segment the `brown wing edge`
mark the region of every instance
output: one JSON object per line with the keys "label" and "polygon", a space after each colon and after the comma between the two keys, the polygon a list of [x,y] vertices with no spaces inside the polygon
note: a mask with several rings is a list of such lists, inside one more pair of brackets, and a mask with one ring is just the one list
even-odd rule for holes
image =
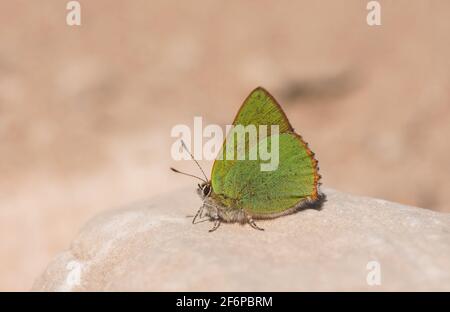
{"label": "brown wing edge", "polygon": [[312,195],[301,200],[297,204],[292,207],[285,210],[281,212],[265,214],[250,214],[255,219],[273,219],[282,216],[289,215],[304,209],[313,209],[320,210],[322,205],[326,200],[326,195],[320,191],[320,186],[322,183],[320,182],[321,176],[319,173],[319,169],[318,162],[314,154],[309,147],[307,142],[302,138],[302,136],[292,131],[291,134],[297,137],[306,150],[312,161],[314,170],[314,190]]}
{"label": "brown wing edge", "polygon": [[310,157],[312,161],[314,172],[314,190],[312,196],[311,194],[311,198],[312,200],[316,200],[321,196],[320,193],[319,186],[321,185],[320,180],[322,178],[319,172],[318,160],[315,157],[315,153],[311,151],[308,144],[302,137],[302,136],[294,132],[292,134],[296,136],[304,147],[307,153]]}

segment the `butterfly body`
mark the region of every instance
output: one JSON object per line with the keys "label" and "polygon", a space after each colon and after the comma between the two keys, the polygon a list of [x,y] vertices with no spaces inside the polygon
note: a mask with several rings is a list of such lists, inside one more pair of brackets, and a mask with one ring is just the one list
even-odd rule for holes
{"label": "butterfly body", "polygon": [[[198,187],[197,192],[203,201],[202,210],[199,210],[198,217],[206,217],[212,220],[219,220],[228,223],[237,223],[244,224],[249,223],[250,220],[271,219],[290,214],[309,206],[314,206],[314,204],[318,202],[311,199],[307,199],[288,209],[278,212],[266,214],[257,214],[240,207],[238,201],[231,205],[227,206],[222,203],[222,199],[212,191],[208,194],[204,194],[201,187]],[[323,195],[321,193],[319,199],[323,199]],[[203,216],[203,208],[205,212]]]}
{"label": "butterfly body", "polygon": [[[240,208],[236,200],[234,204],[225,206],[219,196],[212,191],[210,181],[198,186],[197,192],[203,201],[203,205],[198,211],[193,220],[194,225],[198,216],[199,218],[205,217],[215,222],[215,226],[210,231],[216,230],[220,224],[220,222],[245,224],[248,223],[258,230],[263,230],[254,223],[252,215],[242,208]],[[205,211],[204,216],[203,215],[203,211]]]}
{"label": "butterfly body", "polygon": [[[244,150],[247,157],[241,160],[228,158],[226,152],[226,144],[230,136],[225,141],[221,151],[213,166],[211,179],[199,185],[197,191],[204,202],[194,218],[193,224],[198,217],[205,217],[215,222],[211,231],[217,229],[221,222],[235,222],[243,224],[248,223],[256,229],[262,230],[256,225],[254,220],[263,219],[271,219],[293,213],[303,208],[318,206],[324,200],[324,196],[319,189],[318,163],[308,145],[301,136],[294,131],[282,109],[273,97],[265,89],[258,87],[246,98],[233,123],[234,126],[240,125],[269,126],[276,126],[279,131],[275,132],[257,130],[258,138],[257,143],[246,140],[240,143],[232,141],[234,151]],[[261,170],[264,161],[257,150],[261,145],[265,148],[279,147],[278,155],[279,163],[275,169],[268,171]],[[257,159],[248,159],[253,152],[258,155]]]}

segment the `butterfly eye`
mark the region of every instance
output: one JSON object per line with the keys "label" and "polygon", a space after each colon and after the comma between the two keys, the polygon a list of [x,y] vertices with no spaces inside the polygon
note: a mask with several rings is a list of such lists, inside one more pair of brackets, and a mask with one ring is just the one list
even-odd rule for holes
{"label": "butterfly eye", "polygon": [[210,185],[205,185],[203,189],[203,193],[206,197],[207,196],[210,194],[211,190],[211,189]]}

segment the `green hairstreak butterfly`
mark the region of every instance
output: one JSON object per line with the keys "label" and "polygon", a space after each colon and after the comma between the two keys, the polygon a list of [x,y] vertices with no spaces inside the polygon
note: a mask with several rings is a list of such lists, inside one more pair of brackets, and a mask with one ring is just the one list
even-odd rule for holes
{"label": "green hairstreak butterfly", "polygon": [[[320,182],[318,163],[308,145],[299,134],[295,133],[283,110],[271,94],[262,87],[258,87],[246,98],[233,122],[233,126],[243,125],[244,126],[253,125],[258,129],[262,126],[277,126],[277,133],[264,133],[257,129],[259,141],[255,144],[246,139],[244,143],[233,139],[231,146],[235,151],[244,148],[247,157],[256,146],[264,141],[267,146],[277,141],[279,162],[276,170],[262,171],[260,164],[264,162],[257,152],[257,159],[229,159],[226,155],[226,144],[230,137],[230,133],[224,142],[221,150],[213,165],[211,179],[205,178],[196,191],[204,202],[193,218],[193,224],[199,218],[207,218],[215,223],[210,231],[216,230],[222,222],[237,222],[243,224],[249,223],[254,229],[263,230],[255,224],[255,220],[262,219],[271,219],[293,213],[304,208],[313,207],[321,204],[325,197],[319,190]],[[172,168],[174,172],[183,173]]]}

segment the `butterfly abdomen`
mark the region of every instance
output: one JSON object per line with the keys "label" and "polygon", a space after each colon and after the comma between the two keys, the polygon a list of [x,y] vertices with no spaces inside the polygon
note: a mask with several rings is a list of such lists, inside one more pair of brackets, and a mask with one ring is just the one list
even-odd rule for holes
{"label": "butterfly abdomen", "polygon": [[238,205],[236,204],[225,205],[223,202],[219,201],[220,196],[218,196],[215,194],[211,194],[211,196],[204,201],[205,206],[207,210],[209,216],[213,219],[217,218],[222,221],[231,223],[236,222],[244,224],[248,221],[248,213],[243,209],[238,207]]}

